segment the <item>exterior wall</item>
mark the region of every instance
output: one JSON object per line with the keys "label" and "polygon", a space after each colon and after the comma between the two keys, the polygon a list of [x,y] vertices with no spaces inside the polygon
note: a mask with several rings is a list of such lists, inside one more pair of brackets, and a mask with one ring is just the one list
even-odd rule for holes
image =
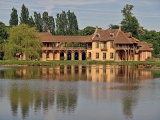
{"label": "exterior wall", "polygon": [[141,51],[140,54],[140,61],[144,61],[149,57],[151,57],[151,52],[149,51]]}
{"label": "exterior wall", "polygon": [[49,51],[47,60],[53,60],[53,52],[51,51]]}
{"label": "exterior wall", "polygon": [[41,60],[44,61],[46,61],[46,53],[44,52],[42,52],[42,56]]}
{"label": "exterior wall", "polygon": [[139,61],[139,54],[135,54],[134,59],[134,61]]}
{"label": "exterior wall", "polygon": [[[92,55],[91,59],[94,60],[114,60],[115,52],[114,48],[111,48],[110,45],[110,41],[109,41],[107,42],[106,43],[106,48],[103,48],[103,42],[99,42],[99,47],[97,48],[96,46],[97,42],[92,42],[92,50],[88,50],[87,53],[90,52],[92,53]],[[106,59],[103,58],[103,53],[106,53]],[[99,53],[99,58],[96,58],[96,53]],[[111,52],[113,54],[113,58],[110,57]]]}
{"label": "exterior wall", "polygon": [[[56,44],[55,48],[53,47],[53,43],[43,43],[42,52],[42,56],[41,60],[43,61],[48,60],[60,60],[60,51],[63,51],[64,53],[64,57],[66,61],[67,59],[67,51],[71,51],[71,60],[74,60],[75,58],[75,52],[78,52],[78,60],[82,60],[82,52],[85,51],[86,53],[86,59],[89,60],[95,60],[106,61],[104,60],[113,61],[119,61],[123,60],[130,61],[134,60],[135,61],[145,61],[148,57],[152,57],[151,51],[137,51],[135,54],[133,50],[123,49],[117,49],[116,46],[111,46],[111,42],[114,42],[112,41],[106,41],[106,45],[104,47],[104,42],[94,41],[92,43],[92,50],[91,48],[89,49],[83,48],[83,51],[82,48],[78,47],[76,51],[76,47],[70,47],[64,48],[65,44],[62,43]],[[24,55],[19,59],[25,60],[25,55]],[[99,47],[97,47],[97,43],[99,43]],[[115,51],[116,49],[116,53]],[[96,55],[97,53],[97,57]],[[104,56],[105,54],[105,58]],[[70,50],[67,50],[68,49]]]}
{"label": "exterior wall", "polygon": [[58,52],[54,53],[54,60],[60,60],[60,54],[61,53]]}

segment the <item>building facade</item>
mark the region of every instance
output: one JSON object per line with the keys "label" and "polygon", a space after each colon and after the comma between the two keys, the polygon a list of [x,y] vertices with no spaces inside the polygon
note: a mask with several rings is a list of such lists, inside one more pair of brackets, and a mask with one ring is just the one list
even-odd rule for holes
{"label": "building facade", "polygon": [[112,61],[145,61],[147,58],[152,57],[152,51],[153,49],[152,44],[148,44],[147,42],[141,42],[135,38],[134,38],[130,32],[128,33],[124,33],[121,29],[121,27],[118,29],[99,30],[97,26],[96,29],[93,35],[89,36],[52,36],[52,34],[48,31],[49,32],[39,33],[42,37],[42,51],[41,60],[45,61],[48,60],[91,60]]}

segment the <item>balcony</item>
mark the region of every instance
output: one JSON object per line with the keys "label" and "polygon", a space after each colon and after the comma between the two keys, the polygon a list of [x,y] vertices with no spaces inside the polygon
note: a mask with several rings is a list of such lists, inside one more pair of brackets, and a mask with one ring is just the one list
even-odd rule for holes
{"label": "balcony", "polygon": [[42,50],[87,50],[87,48],[85,47],[42,47]]}
{"label": "balcony", "polygon": [[115,46],[116,50],[134,50],[134,47],[126,46],[116,46],[116,48]]}
{"label": "balcony", "polygon": [[101,51],[107,51],[108,50],[107,47],[101,47]]}

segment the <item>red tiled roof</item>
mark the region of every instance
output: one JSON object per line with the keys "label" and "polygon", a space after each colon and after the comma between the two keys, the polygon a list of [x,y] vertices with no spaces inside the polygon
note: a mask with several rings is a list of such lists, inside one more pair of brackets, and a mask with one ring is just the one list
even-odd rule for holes
{"label": "red tiled roof", "polygon": [[53,36],[52,34],[47,32],[44,32],[39,34],[42,36],[42,42],[92,42],[92,36]]}
{"label": "red tiled roof", "polygon": [[128,35],[127,37],[126,35],[123,31],[119,31],[119,32],[116,38],[115,39],[114,43],[117,44],[133,44],[134,43],[133,39],[129,38],[128,39]]}
{"label": "red tiled roof", "polygon": [[138,42],[138,45],[136,46],[141,46],[139,49],[139,51],[152,51],[153,49],[153,48],[152,44],[148,44],[147,42]]}
{"label": "red tiled roof", "polygon": [[101,30],[97,29],[95,33],[94,32],[92,40],[94,41],[98,40],[99,41],[103,41],[114,40],[118,32],[118,29],[114,29],[110,30],[111,29],[105,30]]}

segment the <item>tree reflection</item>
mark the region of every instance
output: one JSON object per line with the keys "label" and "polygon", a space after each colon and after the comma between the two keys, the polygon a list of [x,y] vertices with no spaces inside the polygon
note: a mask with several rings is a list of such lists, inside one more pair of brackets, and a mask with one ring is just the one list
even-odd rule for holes
{"label": "tree reflection", "polygon": [[77,104],[77,95],[76,91],[72,92],[73,91],[69,91],[66,93],[65,91],[61,91],[57,93],[57,108],[58,110],[63,112],[64,114],[67,110],[70,114],[70,112],[74,112]]}
{"label": "tree reflection", "polygon": [[[57,109],[58,110],[64,112],[74,112],[77,105],[77,88],[72,86],[68,86],[64,89],[60,89],[65,85],[59,85],[51,87],[45,85],[42,89],[38,87],[33,89],[29,84],[24,83],[22,84],[18,84],[14,83],[10,88],[10,98],[11,108],[13,116],[17,116],[18,109],[19,107],[22,115],[23,120],[24,119],[28,116],[30,109],[32,109],[33,107],[35,113],[42,109],[43,109],[44,113],[48,111],[50,107],[53,108],[54,104],[55,101]],[[57,87],[55,88],[52,87]]]}
{"label": "tree reflection", "polygon": [[12,89],[10,92],[10,97],[11,107],[13,115],[14,116],[18,115],[17,114],[18,107],[19,97],[19,92],[17,88],[16,86],[15,88],[15,84],[13,88],[13,85],[11,89]]}

